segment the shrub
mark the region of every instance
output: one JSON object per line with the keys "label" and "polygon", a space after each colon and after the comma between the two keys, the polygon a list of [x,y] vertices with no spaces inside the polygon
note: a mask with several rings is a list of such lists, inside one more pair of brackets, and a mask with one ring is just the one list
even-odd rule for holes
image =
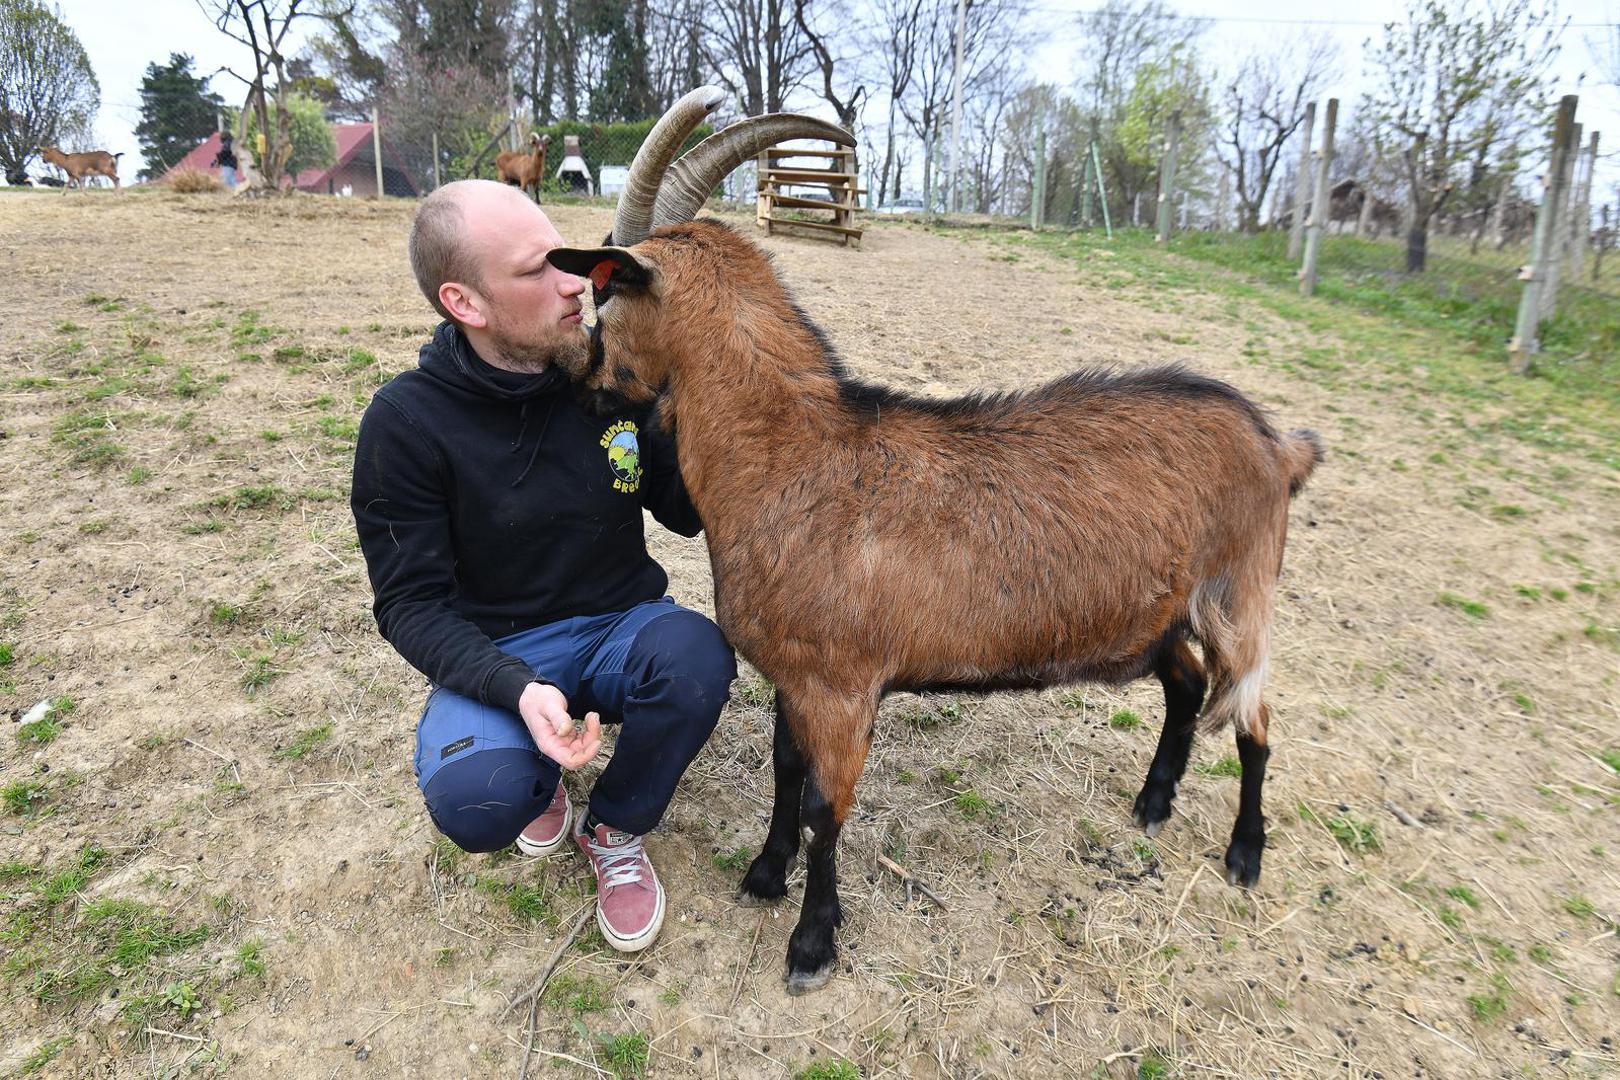
{"label": "shrub", "polygon": [[225,191],[224,185],[218,177],[205,170],[193,168],[172,169],[165,177],[165,181],[173,191],[184,193],[216,193]]}

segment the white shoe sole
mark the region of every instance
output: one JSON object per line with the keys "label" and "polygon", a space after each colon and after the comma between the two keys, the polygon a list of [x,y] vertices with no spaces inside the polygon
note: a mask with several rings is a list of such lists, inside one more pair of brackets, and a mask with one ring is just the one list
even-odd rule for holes
{"label": "white shoe sole", "polygon": [[[598,900],[596,907],[596,921],[605,941],[615,950],[622,953],[635,953],[643,950],[653,943],[661,929],[666,909],[666,894],[661,882],[654,876],[657,889],[657,902],[653,919],[647,928],[637,935],[626,937],[616,932],[605,919]],[[588,807],[582,807],[576,821],[571,826],[569,832],[572,840],[572,833],[580,831],[588,812]]]}
{"label": "white shoe sole", "polygon": [[544,843],[539,843],[529,840],[520,833],[515,842],[517,848],[521,854],[531,857],[546,857],[559,853],[569,846],[571,839],[570,835],[573,818],[573,808],[565,790],[564,797],[566,811],[563,828],[555,838]]}

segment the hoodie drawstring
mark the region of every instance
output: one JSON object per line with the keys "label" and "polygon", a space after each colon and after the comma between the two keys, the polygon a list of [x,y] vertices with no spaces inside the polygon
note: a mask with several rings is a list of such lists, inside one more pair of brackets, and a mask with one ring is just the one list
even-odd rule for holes
{"label": "hoodie drawstring", "polygon": [[[524,468],[517,478],[510,486],[514,488],[520,485],[532,469],[537,459],[555,407],[558,395],[554,394],[550,397],[545,415],[540,426],[534,447]],[[520,415],[524,421],[519,434],[519,443],[527,426],[527,403],[524,403]],[[517,449],[517,443],[512,449]]]}
{"label": "hoodie drawstring", "polygon": [[514,453],[520,449],[528,424],[528,402],[523,402],[520,408],[520,429],[515,439],[509,447],[508,453]]}

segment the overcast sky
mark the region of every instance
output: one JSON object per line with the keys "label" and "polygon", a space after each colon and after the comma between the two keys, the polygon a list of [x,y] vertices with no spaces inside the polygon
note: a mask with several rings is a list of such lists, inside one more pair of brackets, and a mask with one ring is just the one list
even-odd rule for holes
{"label": "overcast sky", "polygon": [[[139,87],[148,62],[166,62],[171,51],[187,52],[197,58],[193,69],[204,74],[226,65],[245,72],[251,69],[248,50],[220,34],[194,0],[62,0],[62,15],[83,41],[101,85],[102,103],[95,130],[103,148],[125,152],[121,174],[132,180],[142,161],[133,130],[140,116]],[[1331,92],[1341,97],[1341,125],[1367,80],[1361,57],[1363,42],[1405,9],[1404,0],[1359,0],[1354,4],[1328,4],[1306,0],[1189,0],[1171,5],[1183,14],[1215,19],[1199,51],[1218,66],[1256,48],[1280,48],[1305,30],[1324,33],[1340,44],[1343,76]],[[1615,201],[1615,185],[1620,183],[1620,90],[1602,84],[1585,39],[1606,33],[1596,25],[1620,22],[1620,0],[1561,0],[1559,11],[1579,25],[1567,31],[1555,70],[1557,93],[1580,93],[1579,119],[1591,130],[1604,131],[1607,154],[1599,179],[1604,201]],[[1096,0],[1033,0],[1034,16],[1046,42],[1031,57],[1032,68],[1045,80],[1068,85],[1076,73],[1073,12],[1096,7]],[[228,74],[219,74],[211,87],[230,103],[241,103],[243,86]],[[814,112],[814,100],[808,97],[795,105]],[[295,24],[294,35],[301,42],[301,29]]]}

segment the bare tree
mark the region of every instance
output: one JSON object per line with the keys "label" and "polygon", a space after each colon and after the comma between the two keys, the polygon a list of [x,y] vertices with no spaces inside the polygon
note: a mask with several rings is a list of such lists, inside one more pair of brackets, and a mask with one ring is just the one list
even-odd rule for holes
{"label": "bare tree", "polygon": [[9,183],[21,182],[25,166],[41,146],[67,141],[84,136],[100,101],[99,87],[87,54],[77,36],[57,14],[35,0],[0,0],[0,162]]}
{"label": "bare tree", "polygon": [[1305,37],[1293,43],[1247,55],[1225,87],[1225,119],[1219,135],[1220,160],[1231,175],[1238,205],[1239,229],[1248,232],[1258,231],[1264,202],[1285,147],[1303,121],[1307,103],[1315,98],[1332,75],[1338,49],[1325,37]]}
{"label": "bare tree", "polygon": [[901,197],[901,176],[904,170],[897,167],[897,115],[900,99],[907,93],[914,71],[923,13],[930,0],[876,0],[877,23],[869,44],[873,52],[882,57],[887,103],[886,144],[878,191],[878,202],[889,196],[891,177],[893,181],[892,198]]}
{"label": "bare tree", "polygon": [[[856,86],[842,97],[835,87],[834,74],[839,62],[834,55],[836,44],[830,34],[813,29],[805,13],[810,0],[794,0],[794,20],[810,47],[812,55],[822,75],[823,89],[822,96],[834,109],[841,126],[853,133],[856,126],[860,103],[867,93],[864,84]],[[831,5],[834,16],[841,16],[845,13]],[[845,64],[846,69],[853,65]]]}
{"label": "bare tree", "polygon": [[[922,141],[925,178],[930,177],[935,166],[934,151],[951,98],[955,51],[957,0],[924,0],[919,21],[915,64],[908,93],[900,97],[898,105],[914,135]],[[1015,53],[1025,41],[1024,18],[1028,6],[1025,0],[965,0],[962,96],[964,103],[977,96],[989,83],[1007,78]]]}
{"label": "bare tree", "polygon": [[1429,225],[1458,191],[1459,183],[1473,189],[1485,179],[1485,164],[1495,149],[1543,112],[1546,73],[1559,48],[1558,39],[1565,25],[1557,20],[1551,7],[1534,7],[1535,0],[1507,0],[1476,14],[1470,1],[1412,0],[1404,21],[1385,24],[1383,41],[1369,45],[1368,67],[1380,87],[1366,101],[1379,151],[1404,163],[1408,202],[1406,267],[1410,273],[1425,269]]}
{"label": "bare tree", "polygon": [[793,0],[732,0],[711,6],[706,27],[705,58],[720,82],[732,93],[739,107],[748,115],[783,111],[787,96],[801,85],[811,68],[811,47],[793,17]]}
{"label": "bare tree", "polygon": [[[251,78],[227,66],[221,69],[247,86],[239,134],[245,145],[247,112],[253,111],[266,144],[263,151],[254,153],[259,187],[274,190],[293,152],[286,55],[282,49],[290,29],[299,18],[323,18],[327,13],[317,0],[197,0],[200,9],[210,17],[220,32],[251,49],[254,67]],[[275,123],[272,128],[268,94],[276,94]],[[347,15],[353,8],[339,9]]]}

